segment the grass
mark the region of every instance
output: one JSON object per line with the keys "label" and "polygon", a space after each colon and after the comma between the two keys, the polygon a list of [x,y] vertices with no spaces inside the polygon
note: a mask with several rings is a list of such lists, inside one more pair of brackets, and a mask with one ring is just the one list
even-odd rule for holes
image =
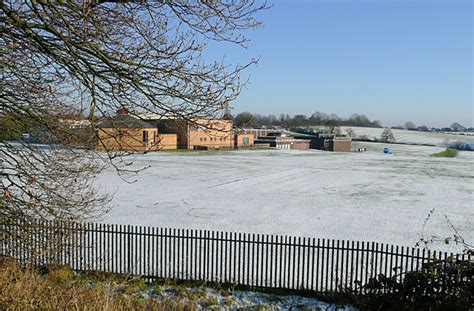
{"label": "grass", "polygon": [[223,147],[215,149],[216,148],[209,147],[209,149],[207,150],[191,149],[175,149],[157,150],[158,152],[163,153],[185,153],[183,154],[190,153],[199,153],[220,152],[225,152],[240,151],[244,150],[248,151],[263,150],[271,150],[276,148],[268,147],[256,147],[240,148],[236,149],[229,147]]}
{"label": "grass", "polygon": [[[233,295],[234,286],[228,288],[225,284],[211,283],[183,283],[170,279],[165,279],[150,283],[145,283],[143,278],[100,272],[75,272],[66,267],[44,267],[36,268],[21,266],[13,260],[0,256],[0,310],[170,310],[185,311],[200,310],[222,310],[226,308],[233,310],[275,310],[275,304],[285,301],[280,295],[289,295],[286,290],[277,290],[280,294],[266,293],[268,299],[252,303],[250,307],[240,306],[246,301]],[[339,300],[339,305],[344,305],[350,300],[345,296],[337,296],[330,295],[319,297],[334,301]],[[297,309],[302,310],[322,310],[317,307],[298,304]],[[314,297],[314,293],[310,293],[309,297]]]}
{"label": "grass", "polygon": [[187,149],[168,149],[164,150],[157,150],[158,152],[163,153],[194,153],[205,152],[209,150],[205,150]]}
{"label": "grass", "polygon": [[433,154],[431,155],[434,157],[438,157],[453,158],[457,156],[459,152],[458,150],[450,148],[446,148],[446,150],[444,151]]}
{"label": "grass", "polygon": [[77,275],[67,268],[43,269],[24,268],[9,260],[2,260],[0,264],[0,310],[28,310],[32,309],[39,310],[80,310],[144,310],[196,310],[196,306],[191,299],[176,299],[169,301],[143,297],[143,283],[141,279],[112,276]]}
{"label": "grass", "polygon": [[[0,257],[0,310],[179,310],[221,310],[225,307],[232,308],[238,308],[238,303],[233,297],[230,289],[222,287],[218,284],[210,285],[206,283],[196,284],[181,284],[171,280],[163,280],[148,284],[142,278],[99,272],[91,272],[77,273],[66,267],[45,267],[37,268],[21,266],[14,261],[4,257]],[[258,305],[253,306],[252,310],[270,310],[266,304]]]}

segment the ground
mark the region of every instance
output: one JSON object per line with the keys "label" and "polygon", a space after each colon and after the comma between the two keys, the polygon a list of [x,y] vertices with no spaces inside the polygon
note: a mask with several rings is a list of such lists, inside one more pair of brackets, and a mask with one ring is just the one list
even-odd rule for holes
{"label": "ground", "polygon": [[[474,133],[470,132],[462,133],[458,133],[428,132],[407,130],[391,129],[397,143],[411,144],[428,145],[439,146],[447,143],[451,143],[459,141],[474,143]],[[379,139],[384,129],[382,128],[352,127],[346,127],[341,127],[341,132],[345,135],[347,128],[352,128],[353,132],[352,136],[356,138],[363,136],[370,140]]]}
{"label": "ground", "polygon": [[[192,229],[200,229],[351,240],[369,241],[408,246],[414,246],[422,236],[450,237],[457,231],[469,242],[474,242],[473,210],[474,192],[474,152],[460,152],[457,158],[435,158],[430,155],[444,149],[440,147],[377,144],[372,143],[355,143],[356,147],[367,148],[367,152],[355,153],[335,153],[320,151],[277,150],[174,153],[157,152],[133,156],[134,167],[151,166],[134,176],[126,176],[123,181],[112,168],[104,172],[97,181],[104,191],[114,192],[111,211],[99,220],[110,223]],[[460,250],[440,243],[432,247],[441,250]],[[382,153],[384,146],[391,146],[393,154]],[[423,225],[431,210],[434,210],[424,230]]]}
{"label": "ground", "polygon": [[65,267],[52,267],[47,270],[21,266],[13,261],[3,260],[0,264],[0,287],[2,291],[0,298],[0,310],[73,310],[77,309],[90,310],[237,310],[289,310],[296,311],[323,310],[327,311],[344,310],[351,311],[356,309],[348,305],[329,303],[313,298],[291,295],[278,295],[249,291],[235,290],[231,288],[207,287],[197,284],[191,285],[177,284],[164,280],[146,284],[142,279],[125,276],[95,273],[76,273]]}

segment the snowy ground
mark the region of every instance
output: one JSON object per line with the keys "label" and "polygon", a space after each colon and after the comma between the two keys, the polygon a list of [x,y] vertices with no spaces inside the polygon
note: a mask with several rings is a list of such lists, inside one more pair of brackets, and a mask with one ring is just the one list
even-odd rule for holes
{"label": "snowy ground", "polygon": [[[430,132],[414,131],[395,129],[391,129],[397,143],[412,144],[427,145],[440,146],[459,141],[466,142],[474,142],[474,133],[463,133],[464,135],[457,133],[442,133]],[[382,128],[351,127],[342,127],[341,126],[341,131],[344,135],[347,129],[350,128],[353,130],[353,137],[358,138],[365,135],[368,140],[379,139],[384,129]]]}
{"label": "snowy ground", "polygon": [[186,288],[170,286],[158,286],[152,287],[142,293],[142,297],[156,299],[162,302],[169,302],[180,303],[187,306],[192,305],[194,310],[224,310],[228,311],[239,310],[269,310],[314,311],[320,310],[323,311],[355,311],[356,309],[350,306],[338,305],[321,301],[314,298],[307,298],[294,295],[282,296],[249,291],[225,291],[208,288]]}
{"label": "snowy ground", "polygon": [[[138,181],[130,184],[121,179],[113,169],[104,172],[97,182],[108,191],[115,192],[111,211],[100,220],[110,223],[129,224],[150,226],[276,234],[323,238],[369,241],[412,246],[421,238],[423,224],[431,209],[435,209],[425,229],[425,236],[449,237],[455,233],[452,224],[467,241],[474,242],[474,152],[460,152],[458,158],[436,158],[429,156],[444,149],[437,147],[391,145],[394,155],[383,154],[382,149],[386,144],[356,143],[356,147],[366,147],[369,151],[362,153],[334,153],[319,151],[275,150],[179,153],[159,152],[133,156],[135,167],[150,165],[149,169],[127,179]],[[443,249],[450,246],[439,244],[432,248]]]}

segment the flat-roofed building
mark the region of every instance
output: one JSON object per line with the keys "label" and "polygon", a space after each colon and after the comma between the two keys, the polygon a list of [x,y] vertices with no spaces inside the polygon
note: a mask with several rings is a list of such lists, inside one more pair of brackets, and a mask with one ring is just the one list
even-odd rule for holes
{"label": "flat-roofed building", "polygon": [[157,127],[160,133],[165,134],[175,134],[177,137],[177,147],[181,149],[218,149],[225,148],[230,149],[234,147],[233,131],[232,127],[233,125],[232,120],[216,119],[204,119],[184,120],[179,118],[169,117],[157,114],[146,114],[137,116],[141,119],[145,120]]}
{"label": "flat-roofed building", "polygon": [[352,150],[352,140],[350,137],[342,136],[337,136],[333,137],[329,144],[329,150],[336,152],[351,152]]}
{"label": "flat-roofed building", "polygon": [[254,145],[254,135],[249,133],[237,132],[235,133],[234,134],[234,148],[236,149],[253,147]]}
{"label": "flat-roofed building", "polygon": [[154,125],[139,119],[126,115],[117,115],[98,122],[98,127],[97,132],[98,140],[95,148],[100,151],[112,151],[143,152],[170,149],[176,149],[177,145],[177,139],[175,134],[159,134],[158,129]]}
{"label": "flat-roofed building", "polygon": [[263,137],[259,137],[255,140],[255,144],[269,144],[270,147],[281,149],[298,149],[302,150],[309,149],[310,145],[310,141],[308,140],[296,139],[290,135],[288,137],[286,133],[277,132],[273,132]]}

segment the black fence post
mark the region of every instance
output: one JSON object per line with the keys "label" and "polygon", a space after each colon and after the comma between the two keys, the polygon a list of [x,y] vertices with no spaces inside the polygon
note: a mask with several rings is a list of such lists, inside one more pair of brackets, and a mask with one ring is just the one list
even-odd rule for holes
{"label": "black fence post", "polygon": [[131,225],[128,225],[127,230],[127,272],[128,274],[132,274],[131,267],[131,257],[132,259],[131,252],[132,249],[131,244]]}

